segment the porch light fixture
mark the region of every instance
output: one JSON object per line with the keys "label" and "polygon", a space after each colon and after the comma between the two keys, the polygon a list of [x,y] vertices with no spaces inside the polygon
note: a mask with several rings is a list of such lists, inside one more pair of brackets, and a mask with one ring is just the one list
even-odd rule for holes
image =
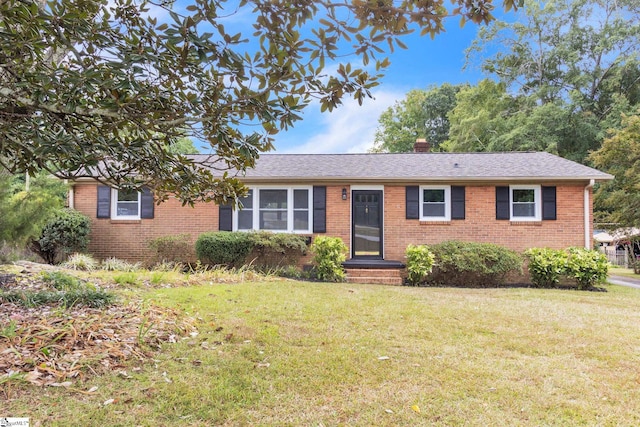
{"label": "porch light fixture", "polygon": [[347,200],[347,190],[346,188],[342,188],[342,200]]}

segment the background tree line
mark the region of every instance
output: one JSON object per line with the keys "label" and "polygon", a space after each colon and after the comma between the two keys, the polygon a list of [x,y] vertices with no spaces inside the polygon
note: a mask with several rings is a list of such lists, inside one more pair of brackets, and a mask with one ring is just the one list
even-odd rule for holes
{"label": "background tree line", "polygon": [[478,63],[487,78],[474,85],[452,85],[447,83],[422,90],[414,90],[380,116],[374,151],[402,152],[410,151],[416,138],[426,138],[435,150],[450,151],[510,151],[529,150],[548,151],[579,162],[588,163],[588,152],[600,148],[608,130],[620,128],[622,114],[636,114],[640,103],[640,64],[638,56],[640,43],[639,3],[632,0],[564,0],[542,2],[530,0],[518,12],[520,16],[516,23],[496,21],[479,30],[479,35],[467,52],[467,67]]}
{"label": "background tree line", "polygon": [[597,167],[616,175],[616,180],[597,187],[596,210],[598,221],[620,225],[640,225],[640,188],[635,177],[640,175],[640,135],[637,129],[640,110],[640,4],[635,0],[562,0],[543,2],[527,0],[516,22],[495,21],[481,30],[467,53],[467,67],[478,63],[487,78],[476,84],[451,85],[447,83],[422,90],[413,90],[380,116],[373,152],[410,152],[416,138],[427,138],[434,151],[469,152],[496,151],[547,151],[575,161]]}

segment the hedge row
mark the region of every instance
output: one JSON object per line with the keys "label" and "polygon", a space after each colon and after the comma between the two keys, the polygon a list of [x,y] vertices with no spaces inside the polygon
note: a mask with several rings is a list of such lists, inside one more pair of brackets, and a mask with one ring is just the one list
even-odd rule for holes
{"label": "hedge row", "polygon": [[484,243],[453,241],[447,241],[442,243],[426,246],[408,246],[407,251],[407,259],[408,281],[410,285],[435,285],[485,287],[502,284],[509,273],[520,270],[522,265],[522,258],[514,251],[494,244]]}
{"label": "hedge row", "polygon": [[231,232],[221,231],[200,234],[196,242],[196,253],[198,258],[203,264],[212,265],[222,265],[230,267],[240,267],[248,264],[261,268],[271,268],[296,265],[300,257],[306,253],[307,248],[306,237],[292,234],[261,232]]}
{"label": "hedge row", "polygon": [[[407,248],[406,255],[408,275],[407,282],[411,285],[437,285],[483,287],[501,285],[510,273],[522,272],[523,258],[514,251],[494,244],[456,241],[448,241],[439,244],[415,246],[411,245]],[[534,248],[526,251],[525,256],[528,261],[528,270],[533,284],[538,287],[556,287],[562,279],[574,279],[579,289],[590,289],[606,280],[608,269],[607,258],[599,252],[580,248],[570,248],[566,250],[556,250],[545,248]]]}
{"label": "hedge row", "polygon": [[608,261],[605,255],[599,252],[582,248],[573,247],[566,250],[555,250],[547,248],[533,248],[526,251],[525,255],[529,262],[528,268],[533,285],[540,287],[553,287],[559,284],[563,278],[575,279],[579,289],[589,289],[606,281],[608,270]]}

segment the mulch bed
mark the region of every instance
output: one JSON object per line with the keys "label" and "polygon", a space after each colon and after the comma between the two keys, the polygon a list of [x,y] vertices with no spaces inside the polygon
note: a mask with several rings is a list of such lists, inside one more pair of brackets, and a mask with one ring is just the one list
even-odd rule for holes
{"label": "mulch bed", "polygon": [[[76,380],[88,375],[96,375],[107,370],[112,371],[122,367],[125,362],[133,360],[143,361],[152,355],[162,344],[174,342],[190,334],[196,334],[195,319],[183,316],[177,310],[149,305],[136,301],[124,305],[117,304],[101,309],[78,307],[67,308],[56,306],[42,306],[29,308],[11,303],[0,303],[0,400],[5,385],[16,381],[29,383],[39,386],[52,386],[69,387]],[[43,290],[46,286],[39,278],[40,267],[30,265],[12,278],[5,274],[1,287],[6,290]]]}

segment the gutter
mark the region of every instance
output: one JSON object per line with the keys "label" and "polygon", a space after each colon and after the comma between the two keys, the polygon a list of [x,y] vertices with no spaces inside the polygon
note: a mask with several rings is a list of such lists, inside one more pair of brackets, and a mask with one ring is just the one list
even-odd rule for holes
{"label": "gutter", "polygon": [[591,210],[589,209],[590,205],[589,201],[590,201],[589,197],[590,189],[592,189],[596,180],[591,179],[588,185],[585,186],[584,191],[584,245],[586,249],[591,249],[592,241],[591,229],[590,214]]}

